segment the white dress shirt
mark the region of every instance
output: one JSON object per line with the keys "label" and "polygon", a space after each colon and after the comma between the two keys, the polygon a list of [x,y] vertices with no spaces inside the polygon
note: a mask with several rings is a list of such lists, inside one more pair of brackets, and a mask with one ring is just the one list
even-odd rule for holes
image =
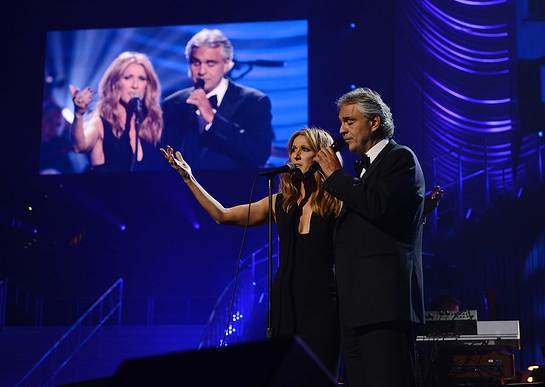
{"label": "white dress shirt", "polygon": [[[366,152],[366,154],[369,158],[370,162],[371,165],[373,162],[379,154],[386,146],[389,142],[389,139],[382,139],[370,149]],[[361,172],[359,177],[361,178],[367,170],[364,167]]]}

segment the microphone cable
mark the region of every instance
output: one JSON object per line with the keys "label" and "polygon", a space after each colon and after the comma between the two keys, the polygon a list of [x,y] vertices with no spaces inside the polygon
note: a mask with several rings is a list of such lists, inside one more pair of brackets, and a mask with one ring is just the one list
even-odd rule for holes
{"label": "microphone cable", "polygon": [[255,175],[251,186],[250,191],[248,203],[248,209],[246,223],[243,230],[243,234],[237,260],[235,275],[233,282],[233,287],[232,296],[230,304],[228,311],[227,321],[223,332],[223,336],[219,343],[218,347],[226,346],[225,339],[226,339],[228,330],[231,323],[237,288],[239,275],[243,252],[250,220],[251,207],[253,194],[258,175]]}

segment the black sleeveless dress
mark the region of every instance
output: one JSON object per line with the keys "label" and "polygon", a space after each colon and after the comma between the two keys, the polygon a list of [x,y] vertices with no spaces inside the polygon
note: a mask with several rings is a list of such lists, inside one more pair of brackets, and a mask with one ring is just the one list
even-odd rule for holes
{"label": "black sleeveless dress", "polygon": [[294,205],[287,214],[282,207],[283,197],[279,193],[276,198],[275,209],[280,246],[280,265],[272,288],[272,336],[299,335],[319,358],[332,374],[336,372],[339,350],[339,331],[337,299],[333,263],[333,230],[335,219],[332,215],[324,218],[315,213],[311,215],[309,234],[299,234],[298,229],[301,209]]}
{"label": "black sleeveless dress", "polygon": [[[137,162],[132,167],[133,151],[130,142],[129,134],[131,113],[128,110],[127,114],[128,118],[126,122],[125,129],[119,138],[114,135],[111,123],[102,117],[101,118],[104,130],[103,148],[104,156],[104,164],[91,167],[93,172],[124,172],[150,170],[155,170],[160,169],[163,160],[158,147],[140,138],[140,143],[142,147],[142,160]],[[127,109],[126,103],[121,102],[121,105]]]}

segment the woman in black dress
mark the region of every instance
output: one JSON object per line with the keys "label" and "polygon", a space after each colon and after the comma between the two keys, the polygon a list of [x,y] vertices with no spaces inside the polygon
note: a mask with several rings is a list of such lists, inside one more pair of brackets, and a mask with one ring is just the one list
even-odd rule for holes
{"label": "woman in black dress", "polygon": [[[113,61],[103,75],[99,85],[99,97],[97,105],[86,121],[84,116],[93,98],[93,92],[89,87],[79,90],[70,84],[70,91],[74,104],[74,119],[71,128],[73,146],[77,152],[89,152],[92,169],[96,171],[130,171],[144,169],[152,169],[157,166],[158,153],[156,147],[160,140],[163,127],[162,112],[160,106],[160,83],[149,58],[144,54],[136,52],[123,52]],[[141,124],[137,129],[137,118]]]}
{"label": "woman in black dress", "polygon": [[[340,213],[341,203],[322,189],[323,176],[318,172],[306,179],[293,179],[294,175],[284,174],[280,182],[280,192],[273,196],[273,215],[277,224],[280,243],[280,266],[273,285],[272,302],[272,336],[300,335],[331,373],[335,374],[339,350],[339,333],[336,291],[334,275],[332,235],[335,218]],[[190,167],[179,152],[174,155],[172,148],[160,149],[173,168],[178,171],[199,203],[212,217],[218,223],[246,225],[248,213],[248,204],[225,208],[208,193],[197,181],[193,175]],[[331,146],[333,140],[325,130],[314,128],[306,128],[292,134],[288,144],[289,161],[295,164],[304,174],[310,166],[316,153],[323,147]],[[266,197],[251,204],[249,225],[259,225],[266,222],[268,215],[268,199]]]}

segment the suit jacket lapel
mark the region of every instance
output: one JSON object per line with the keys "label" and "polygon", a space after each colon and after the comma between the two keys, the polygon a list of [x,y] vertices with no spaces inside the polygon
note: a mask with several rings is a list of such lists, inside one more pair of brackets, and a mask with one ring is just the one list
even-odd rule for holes
{"label": "suit jacket lapel", "polygon": [[[379,154],[366,171],[360,180],[356,178],[353,184],[362,184],[363,180],[369,177],[378,167],[378,166],[385,156],[387,154],[398,144],[391,138],[386,146]],[[337,231],[338,224],[347,213],[347,206],[343,205],[340,213],[337,219],[334,229],[334,238]]]}
{"label": "suit jacket lapel", "polygon": [[242,98],[239,97],[240,92],[239,88],[230,80],[228,87],[222,101],[218,109],[218,113],[223,117],[229,121],[237,107],[242,102]]}
{"label": "suit jacket lapel", "polygon": [[387,154],[392,150],[395,145],[397,145],[393,139],[390,139],[388,143],[384,149],[382,150],[371,164],[362,177],[362,180],[366,179],[376,171],[380,163]]}

